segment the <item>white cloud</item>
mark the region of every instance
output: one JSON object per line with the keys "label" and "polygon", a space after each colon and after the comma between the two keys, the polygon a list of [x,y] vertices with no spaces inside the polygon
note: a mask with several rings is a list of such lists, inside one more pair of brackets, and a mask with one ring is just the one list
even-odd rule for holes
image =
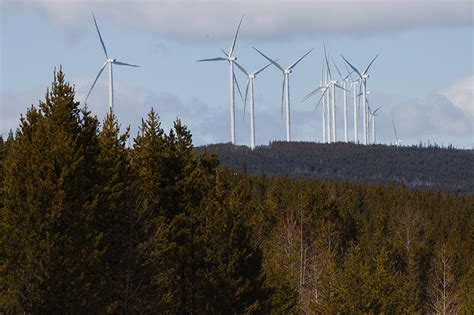
{"label": "white cloud", "polygon": [[134,1],[112,0],[74,0],[62,2],[55,0],[20,0],[22,4],[34,4],[39,8],[45,10],[56,22],[68,24],[82,22],[83,17],[90,16],[90,11],[94,10],[100,19],[110,18],[118,23],[131,25],[153,31],[168,37],[180,40],[196,40],[217,39],[232,36],[241,14],[245,14],[245,22],[242,28],[242,36],[265,38],[302,36],[315,36],[328,33],[339,34],[371,34],[390,31],[401,31],[415,28],[432,27],[471,26],[473,22],[473,2],[469,0],[386,0],[382,1],[370,0],[313,0],[282,0],[278,1],[270,0],[215,0],[211,1],[207,0],[140,0]]}
{"label": "white cloud", "polygon": [[454,83],[448,87],[438,93],[444,96],[455,106],[466,114],[474,118],[474,76],[469,76],[465,78]]}

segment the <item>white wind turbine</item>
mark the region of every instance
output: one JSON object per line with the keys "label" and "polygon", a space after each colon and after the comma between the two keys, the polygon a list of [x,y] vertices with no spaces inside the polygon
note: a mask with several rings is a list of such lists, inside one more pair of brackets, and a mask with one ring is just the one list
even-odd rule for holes
{"label": "white wind turbine", "polygon": [[353,81],[351,73],[347,67],[348,66],[344,63],[346,70],[349,74],[349,76],[351,80],[351,86],[353,93],[353,113],[354,139],[354,143],[359,143],[358,138],[358,103],[357,84],[360,84],[360,79],[354,80]]}
{"label": "white wind turbine", "polygon": [[368,143],[368,110],[367,105],[368,107],[366,96],[367,96],[366,91],[367,93],[367,78],[369,78],[368,71],[370,67],[375,60],[378,56],[378,55],[375,56],[362,73],[356,68],[345,58],[341,54],[341,56],[348,65],[359,75],[361,82],[363,86],[363,114],[364,136],[364,144],[367,145]]}
{"label": "white wind turbine", "polygon": [[113,113],[113,74],[112,65],[118,65],[134,67],[139,67],[139,66],[118,61],[114,58],[109,58],[105,45],[100,33],[94,14],[92,13],[96,29],[99,36],[100,41],[106,57],[106,60],[103,65],[100,69],[87,95],[84,101],[85,104],[94,87],[101,74],[107,65],[109,66],[109,110],[112,115]]}
{"label": "white wind turbine", "polygon": [[400,139],[399,140],[397,133],[393,117],[393,113],[392,116],[392,124],[396,140],[395,143],[396,146],[400,146],[402,141],[404,140]]}
{"label": "white wind turbine", "polygon": [[332,60],[334,65],[341,78],[343,90],[343,104],[344,124],[344,140],[347,144],[348,140],[348,122],[347,101],[347,92],[351,92],[347,90],[347,84],[348,82],[351,78],[351,72],[348,71],[348,74],[344,77],[343,78],[342,74],[334,60],[333,58]]}
{"label": "white wind turbine", "polygon": [[251,149],[253,150],[255,147],[255,131],[254,108],[254,80],[258,74],[264,70],[272,64],[270,63],[263,67],[249,74],[240,64],[234,61],[235,65],[247,76],[247,83],[244,102],[244,116],[245,114],[245,110],[247,98],[248,94],[250,94],[250,118],[251,140]]}
{"label": "white wind turbine", "polygon": [[291,133],[290,112],[290,107],[289,84],[289,75],[294,67],[305,57],[314,49],[309,50],[308,52],[298,59],[285,69],[279,64],[274,60],[270,58],[257,49],[258,48],[253,47],[253,48],[276,67],[282,71],[284,77],[283,81],[282,92],[282,104],[283,102],[283,95],[285,99],[286,127],[286,138],[289,143],[291,140]]}
{"label": "white wind turbine", "polygon": [[339,85],[337,80],[333,80],[332,77],[328,60],[328,58],[325,50],[325,59],[327,67],[327,71],[329,76],[329,80],[328,84],[329,84],[331,88],[330,93],[331,91],[331,123],[332,131],[330,137],[330,142],[336,142],[337,140],[337,134],[335,108],[336,107],[335,100],[335,93],[336,95],[335,88],[337,87],[342,90],[347,91],[345,88]]}
{"label": "white wind turbine", "polygon": [[243,14],[242,16],[230,48],[229,53],[222,51],[226,57],[218,57],[206,59],[197,60],[196,62],[219,61],[228,61],[230,70],[230,109],[231,131],[231,143],[235,145],[235,100],[234,81],[238,89],[241,96],[242,97],[239,86],[234,73],[234,64],[238,57],[233,56],[234,51],[237,38],[243,18]]}
{"label": "white wind turbine", "polygon": [[380,106],[373,111],[372,112],[369,104],[368,108],[371,120],[372,134],[372,144],[375,144],[376,142],[376,117],[378,116],[377,112],[381,109],[382,106]]}

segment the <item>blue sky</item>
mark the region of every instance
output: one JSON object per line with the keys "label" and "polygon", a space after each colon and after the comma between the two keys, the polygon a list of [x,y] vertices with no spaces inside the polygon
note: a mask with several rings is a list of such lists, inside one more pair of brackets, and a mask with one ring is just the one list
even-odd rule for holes
{"label": "blue sky", "polygon": [[[378,53],[378,58],[371,68],[368,84],[373,106],[383,106],[377,119],[377,142],[393,143],[392,114],[396,123],[398,133],[404,144],[415,144],[429,141],[471,149],[474,143],[474,54],[473,5],[471,1],[364,1],[349,0],[328,2],[312,1],[133,1],[93,0],[61,2],[44,0],[18,1],[1,0],[1,133],[17,127],[19,115],[43,97],[51,81],[53,67],[62,65],[68,81],[75,84],[78,100],[82,101],[105,58],[92,20],[91,11],[96,15],[109,55],[125,62],[139,64],[142,68],[114,67],[116,113],[123,126],[131,126],[133,135],[152,105],[158,111],[167,130],[177,116],[191,129],[196,145],[229,141],[229,88],[227,63],[194,63],[198,59],[220,56],[220,47],[227,51],[242,13],[244,19],[235,52],[239,62],[250,71],[265,65],[265,60],[251,49],[253,45],[287,66],[311,48],[316,49],[295,68],[290,80],[293,140],[321,141],[321,111],[314,112],[314,101],[300,103],[303,96],[319,84],[323,53],[323,42],[331,51],[331,55],[342,68],[340,53],[362,69]],[[284,139],[284,120],[280,118],[281,74],[274,66],[262,72],[255,82],[256,130],[257,145]],[[107,76],[105,71],[88,100],[89,108],[102,119],[107,110]],[[249,117],[243,117],[243,103],[237,99],[236,116],[237,144],[249,145]],[[338,136],[342,136],[342,106],[338,106]],[[245,88],[245,78],[238,73],[240,86]]]}

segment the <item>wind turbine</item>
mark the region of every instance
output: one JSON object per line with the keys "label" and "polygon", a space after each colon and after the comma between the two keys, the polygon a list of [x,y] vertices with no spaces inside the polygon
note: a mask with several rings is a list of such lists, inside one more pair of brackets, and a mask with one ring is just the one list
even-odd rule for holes
{"label": "wind turbine", "polygon": [[289,143],[291,140],[291,135],[290,114],[290,107],[289,84],[289,75],[294,67],[305,57],[314,49],[309,50],[308,52],[298,59],[285,69],[279,64],[274,60],[270,58],[257,49],[258,48],[253,47],[256,51],[269,61],[275,66],[282,71],[284,77],[283,81],[282,92],[282,104],[283,102],[283,95],[285,99],[286,127],[286,138]]}
{"label": "wind turbine", "polygon": [[254,109],[254,80],[258,74],[264,70],[272,64],[270,63],[263,67],[249,74],[240,64],[234,61],[235,65],[247,76],[247,83],[244,102],[244,116],[245,114],[245,108],[248,94],[250,93],[250,117],[251,139],[251,149],[253,150],[255,147],[255,132]]}
{"label": "wind turbine", "polygon": [[358,136],[358,105],[359,101],[357,91],[357,84],[360,84],[360,79],[354,80],[353,81],[351,73],[347,67],[348,66],[344,63],[346,70],[349,74],[349,76],[351,80],[351,86],[353,93],[353,113],[354,119],[353,123],[354,127],[354,143],[359,143]]}
{"label": "wind turbine", "polygon": [[376,125],[375,121],[377,116],[378,116],[377,112],[381,109],[382,106],[381,106],[377,108],[373,111],[371,111],[370,104],[368,107],[369,113],[371,117],[372,136],[372,144],[375,144],[376,142]]}
{"label": "wind turbine", "polygon": [[348,140],[348,121],[347,116],[348,118],[347,107],[347,92],[349,92],[347,89],[347,83],[350,78],[351,80],[351,72],[348,71],[348,74],[344,77],[343,78],[342,74],[334,60],[334,59],[331,58],[336,69],[340,76],[343,86],[342,84],[343,90],[343,102],[344,122],[344,139],[347,144]]}
{"label": "wind turbine", "polygon": [[331,89],[331,103],[332,101],[331,108],[331,124],[332,128],[331,137],[330,137],[332,142],[336,142],[337,140],[337,136],[336,132],[337,132],[336,126],[335,107],[336,107],[335,102],[335,87],[337,87],[346,91],[347,91],[345,88],[339,85],[337,80],[333,80],[332,77],[329,64],[327,55],[325,49],[325,59],[327,67],[328,74],[329,76],[329,80],[328,84],[330,85]]}
{"label": "wind turbine", "polygon": [[243,15],[242,15],[230,49],[228,53],[222,50],[225,56],[226,57],[218,57],[206,59],[197,60],[196,62],[219,61],[228,61],[230,70],[230,109],[231,131],[231,143],[235,145],[235,100],[234,81],[236,84],[238,89],[241,96],[240,89],[234,73],[234,63],[238,58],[232,55],[234,51],[237,38],[243,18]]}
{"label": "wind turbine", "polygon": [[397,133],[393,117],[393,113],[392,116],[392,124],[396,140],[395,143],[396,146],[400,146],[402,141],[404,140],[400,139],[399,140]]}
{"label": "wind turbine", "polygon": [[368,141],[368,122],[367,105],[368,107],[366,96],[367,96],[366,91],[367,93],[367,78],[369,78],[368,71],[370,67],[375,60],[378,56],[378,55],[375,56],[362,73],[356,68],[345,58],[341,54],[341,56],[348,65],[359,75],[361,82],[362,85],[363,83],[363,114],[364,136],[364,144],[367,145]]}
{"label": "wind turbine", "polygon": [[95,16],[92,12],[92,14],[97,32],[103,49],[106,57],[106,59],[103,65],[100,69],[87,95],[84,101],[85,104],[90,94],[101,74],[107,65],[109,66],[109,112],[113,115],[113,74],[112,65],[117,65],[135,67],[139,67],[139,66],[118,61],[114,58],[109,58],[105,45],[100,33],[96,20]]}

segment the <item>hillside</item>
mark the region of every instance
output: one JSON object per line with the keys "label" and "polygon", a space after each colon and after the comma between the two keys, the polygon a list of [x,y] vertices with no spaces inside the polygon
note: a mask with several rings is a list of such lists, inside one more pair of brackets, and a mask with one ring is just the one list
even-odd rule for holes
{"label": "hillside", "polygon": [[303,177],[324,180],[332,180],[362,183],[393,183],[402,184],[411,188],[453,192],[454,193],[474,193],[474,151],[435,147],[402,147],[382,145],[373,145],[367,146],[343,143],[327,144],[304,142],[274,142],[269,145],[257,147],[254,151],[245,146],[233,146],[229,144],[214,144],[197,148],[198,153],[205,151],[219,154],[222,165],[235,170],[244,170],[253,175],[286,175],[297,178]]}

